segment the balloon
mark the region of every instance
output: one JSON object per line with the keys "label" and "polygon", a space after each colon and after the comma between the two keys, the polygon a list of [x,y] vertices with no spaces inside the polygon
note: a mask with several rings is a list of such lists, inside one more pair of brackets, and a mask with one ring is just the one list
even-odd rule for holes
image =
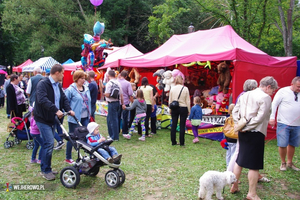
{"label": "balloon", "polygon": [[87,64],[87,61],[86,57],[81,57],[81,60],[82,68],[85,72]]}
{"label": "balloon", "polygon": [[90,51],[87,57],[87,64],[89,67],[93,67],[94,65],[95,57],[94,56],[94,52],[92,51]]}
{"label": "balloon", "polygon": [[90,0],[91,4],[95,5],[93,6],[98,6],[102,4],[103,2],[103,0]]}
{"label": "balloon", "polygon": [[94,25],[93,29],[94,33],[94,36],[100,36],[104,31],[105,27],[104,23],[100,23],[98,20]]}
{"label": "balloon", "polygon": [[92,36],[89,34],[84,34],[84,43],[89,44],[93,44],[94,43],[93,36]]}

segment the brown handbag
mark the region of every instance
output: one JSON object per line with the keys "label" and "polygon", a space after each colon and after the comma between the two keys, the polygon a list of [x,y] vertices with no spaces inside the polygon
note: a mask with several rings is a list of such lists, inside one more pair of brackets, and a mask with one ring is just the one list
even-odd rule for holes
{"label": "brown handbag", "polygon": [[231,115],[230,117],[228,117],[225,121],[224,127],[223,128],[223,132],[226,137],[234,139],[238,139],[238,131],[237,133],[234,129],[234,121]]}

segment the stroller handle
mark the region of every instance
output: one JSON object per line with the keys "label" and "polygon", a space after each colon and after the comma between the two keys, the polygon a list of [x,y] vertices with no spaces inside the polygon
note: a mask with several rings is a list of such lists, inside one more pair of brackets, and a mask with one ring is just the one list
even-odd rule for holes
{"label": "stroller handle", "polygon": [[[77,116],[72,116],[79,125],[82,126],[81,122],[75,117]],[[55,116],[55,119],[58,124],[61,125],[61,123],[57,116]],[[65,112],[64,111],[63,116],[67,116],[67,115],[71,116],[70,113],[71,112]]]}

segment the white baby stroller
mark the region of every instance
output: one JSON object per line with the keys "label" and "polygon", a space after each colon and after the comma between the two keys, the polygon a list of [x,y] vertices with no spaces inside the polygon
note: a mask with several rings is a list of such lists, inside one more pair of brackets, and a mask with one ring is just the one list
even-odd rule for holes
{"label": "white baby stroller", "polygon": [[[108,186],[112,188],[115,188],[121,185],[125,182],[125,173],[120,169],[121,161],[113,163],[109,163],[106,159],[103,158],[97,150],[100,148],[106,149],[114,140],[107,140],[94,147],[90,145],[86,142],[86,136],[88,132],[87,128],[82,125],[74,115],[74,118],[80,126],[75,129],[74,133],[68,133],[66,130],[57,118],[56,119],[62,129],[65,139],[69,140],[72,144],[78,154],[78,158],[73,166],[65,167],[60,173],[60,178],[61,182],[65,187],[70,188],[75,188],[79,184],[80,180],[80,175],[83,174],[90,176],[96,176],[102,166],[108,165],[112,169],[108,171],[105,175],[105,181]],[[84,156],[81,155],[80,150],[83,150],[85,154]]]}

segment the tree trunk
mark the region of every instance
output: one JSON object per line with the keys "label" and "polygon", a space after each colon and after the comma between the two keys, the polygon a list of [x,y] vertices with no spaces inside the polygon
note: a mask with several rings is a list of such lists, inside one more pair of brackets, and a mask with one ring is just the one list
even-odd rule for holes
{"label": "tree trunk", "polygon": [[292,16],[295,3],[295,0],[290,0],[290,6],[287,12],[287,21],[285,21],[285,18],[282,6],[282,4],[281,0],[278,0],[279,5],[278,6],[281,23],[281,29],[277,24],[277,27],[280,31],[282,35],[285,53],[286,56],[292,56],[292,44],[293,36],[292,38],[293,26],[293,21]]}

